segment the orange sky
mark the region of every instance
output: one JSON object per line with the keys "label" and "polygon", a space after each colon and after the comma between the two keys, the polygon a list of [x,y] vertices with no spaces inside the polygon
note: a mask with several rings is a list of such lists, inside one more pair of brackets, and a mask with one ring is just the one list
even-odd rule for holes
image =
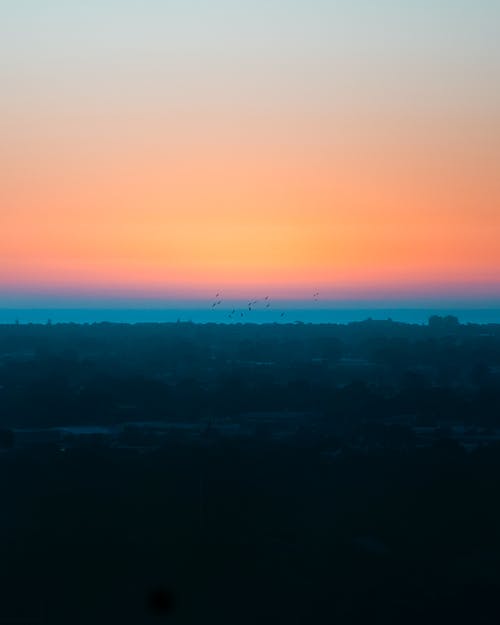
{"label": "orange sky", "polygon": [[397,142],[383,137],[365,137],[349,144],[261,141],[246,137],[214,141],[191,141],[188,146],[110,145],[89,152],[53,142],[50,151],[23,153],[3,166],[10,174],[2,185],[1,200],[5,209],[0,216],[0,238],[3,261],[0,271],[0,284],[34,286],[82,285],[158,292],[189,285],[195,293],[223,286],[237,291],[251,285],[288,285],[293,293],[310,283],[329,289],[352,284],[364,286],[393,283],[394,288],[410,283],[480,283],[495,285],[500,270],[500,184],[494,166],[500,154],[486,143],[462,150],[461,138],[448,137],[444,146],[429,134]]}
{"label": "orange sky", "polygon": [[[310,73],[280,75],[278,63],[257,74],[258,64],[247,69],[255,94],[244,81],[226,83],[226,70],[209,73],[215,86],[209,91],[199,75],[187,77],[172,97],[149,76],[131,87],[138,70],[121,60],[114,75],[110,63],[122,57],[102,52],[107,71],[90,74],[83,61],[72,73],[58,73],[46,59],[38,68],[35,56],[20,65],[21,75],[7,72],[11,87],[8,98],[0,105],[0,127],[3,139],[0,153],[0,289],[26,291],[120,292],[135,295],[204,295],[220,287],[236,296],[271,286],[285,297],[308,293],[312,285],[333,298],[346,293],[358,298],[375,293],[456,293],[500,296],[500,123],[498,91],[488,93],[488,74],[478,78],[470,67],[462,83],[454,65],[441,83],[438,71],[421,74],[428,60],[424,58],[411,79],[395,67],[380,72],[378,85],[366,67],[351,72],[349,81],[327,84]],[[272,77],[281,77],[279,88],[273,88]],[[467,76],[474,90],[467,89]]]}

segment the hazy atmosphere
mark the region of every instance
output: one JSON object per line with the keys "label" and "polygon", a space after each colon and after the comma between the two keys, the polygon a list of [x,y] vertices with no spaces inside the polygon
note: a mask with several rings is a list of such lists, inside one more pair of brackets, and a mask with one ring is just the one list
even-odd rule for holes
{"label": "hazy atmosphere", "polygon": [[144,1],[10,0],[0,5],[0,118],[2,183],[0,187],[0,296],[25,298],[27,306],[85,297],[118,298],[182,300],[211,298],[221,288],[227,297],[255,299],[270,288],[277,297],[308,300],[316,289],[331,300],[453,298],[462,300],[500,298],[500,192],[498,166],[500,155],[500,71],[499,4],[491,1],[385,2],[304,0],[240,2],[192,0]]}
{"label": "hazy atmosphere", "polygon": [[498,625],[500,619],[500,3],[495,0],[0,0],[0,625]]}

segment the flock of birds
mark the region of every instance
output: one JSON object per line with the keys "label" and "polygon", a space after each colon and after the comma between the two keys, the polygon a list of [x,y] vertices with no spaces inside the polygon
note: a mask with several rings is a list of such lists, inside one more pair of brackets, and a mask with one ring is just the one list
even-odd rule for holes
{"label": "flock of birds", "polygon": [[[227,317],[231,319],[239,318],[243,318],[246,313],[251,313],[257,305],[262,304],[264,310],[271,308],[271,300],[268,294],[261,299],[250,300],[247,305],[245,311],[233,308],[228,314]],[[210,308],[215,309],[223,303],[222,294],[217,292]],[[313,301],[317,302],[320,296],[320,292],[315,292],[312,296]],[[284,318],[286,315],[286,311],[280,311],[280,318]]]}

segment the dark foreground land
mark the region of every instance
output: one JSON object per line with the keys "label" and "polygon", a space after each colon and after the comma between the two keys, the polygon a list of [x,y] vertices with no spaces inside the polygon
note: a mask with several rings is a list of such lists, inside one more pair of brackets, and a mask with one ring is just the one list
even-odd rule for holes
{"label": "dark foreground land", "polygon": [[499,623],[500,615],[500,325],[461,325],[453,318],[432,318],[427,326],[368,321],[346,325],[238,325],[154,324],[36,325],[0,326],[0,624],[210,624]]}

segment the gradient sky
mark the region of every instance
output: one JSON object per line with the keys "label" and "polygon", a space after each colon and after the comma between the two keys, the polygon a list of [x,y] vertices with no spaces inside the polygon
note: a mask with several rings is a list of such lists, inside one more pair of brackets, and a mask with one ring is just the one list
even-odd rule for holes
{"label": "gradient sky", "polygon": [[281,297],[306,298],[315,290],[332,299],[451,297],[466,299],[500,297],[500,2],[492,0],[336,0],[139,0],[1,0],[0,15],[0,297],[68,297],[205,297],[221,289],[235,297],[270,289]]}

